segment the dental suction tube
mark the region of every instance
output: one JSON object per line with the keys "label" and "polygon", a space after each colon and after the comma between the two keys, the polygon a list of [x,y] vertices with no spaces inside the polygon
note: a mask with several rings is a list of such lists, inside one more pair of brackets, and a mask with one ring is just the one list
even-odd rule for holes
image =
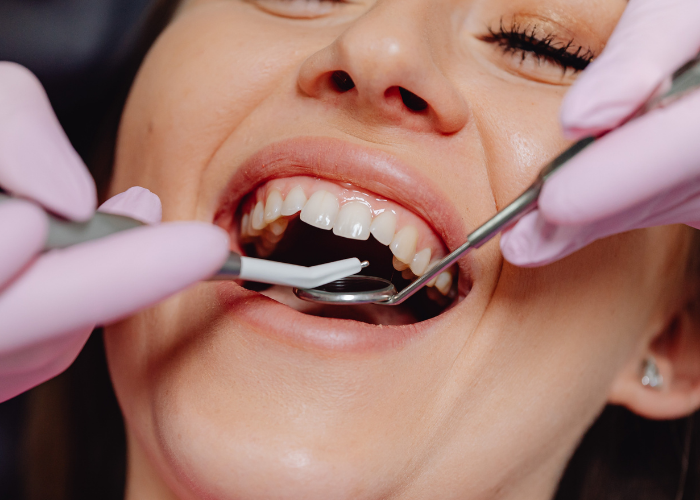
{"label": "dental suction tube", "polygon": [[[269,284],[294,287],[315,288],[358,273],[370,264],[356,258],[352,258],[311,267],[300,266],[242,256],[232,251],[225,263],[216,275],[209,279],[213,281],[234,280],[252,281]],[[46,212],[49,223],[47,236],[44,246],[44,251],[63,249],[79,244],[107,237],[111,235],[145,226],[142,222],[125,216],[97,212],[90,220],[83,222],[74,222],[65,220]],[[0,204],[14,199],[10,196],[0,193]]]}

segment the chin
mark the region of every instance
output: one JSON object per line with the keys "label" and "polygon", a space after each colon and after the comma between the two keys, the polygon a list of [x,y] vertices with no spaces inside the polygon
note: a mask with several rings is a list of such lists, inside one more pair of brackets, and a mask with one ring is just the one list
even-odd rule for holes
{"label": "chin", "polygon": [[[169,487],[186,498],[383,498],[415,470],[417,456],[429,452],[429,444],[416,445],[425,432],[426,408],[415,404],[418,396],[428,405],[445,366],[441,356],[435,356],[435,339],[464,341],[464,331],[475,327],[466,317],[479,317],[479,265],[467,256],[402,306],[327,306],[303,302],[284,288],[233,282],[203,283],[146,312],[108,329],[107,349],[117,394],[136,441],[155,463],[165,464],[162,476],[171,478]],[[388,154],[333,139],[305,137],[267,145],[236,168],[218,201],[212,220],[231,234],[231,250],[247,255],[302,265],[313,265],[349,257],[370,261],[371,274],[392,280],[400,289],[461,243],[462,221],[449,202],[413,169]],[[399,387],[410,378],[415,380],[409,392]],[[451,328],[459,319],[464,329]]]}

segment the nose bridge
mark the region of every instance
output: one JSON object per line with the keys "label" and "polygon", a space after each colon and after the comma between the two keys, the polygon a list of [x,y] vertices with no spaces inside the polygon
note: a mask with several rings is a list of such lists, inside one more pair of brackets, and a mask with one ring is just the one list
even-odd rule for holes
{"label": "nose bridge", "polygon": [[[433,56],[445,48],[449,15],[441,23],[440,8],[441,3],[434,0],[379,0],[370,10],[354,21],[330,44],[308,58],[301,66],[298,82],[301,89],[306,95],[327,101],[358,117],[364,117],[373,121],[383,120],[394,125],[402,123],[426,130],[434,130],[443,134],[452,134],[462,129],[468,121],[469,107],[456,87],[442,71]],[[335,81],[329,75],[342,74]],[[328,85],[329,78],[335,84]]]}
{"label": "nose bridge", "polygon": [[430,36],[425,27],[420,25],[421,11],[425,12],[427,2],[411,0],[387,0],[379,2],[368,12],[345,31],[335,42],[335,47],[339,61],[352,77],[361,94],[373,101],[382,99],[387,89],[394,87],[403,87],[418,94],[416,85],[420,79],[425,78],[426,72],[437,70],[429,48]]}

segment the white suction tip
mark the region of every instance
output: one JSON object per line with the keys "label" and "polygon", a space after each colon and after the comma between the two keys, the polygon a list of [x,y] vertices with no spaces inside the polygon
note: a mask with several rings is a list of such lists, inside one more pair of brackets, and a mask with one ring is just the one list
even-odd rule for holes
{"label": "white suction tip", "polygon": [[311,267],[306,267],[247,257],[241,257],[241,268],[239,279],[263,283],[301,288],[315,288],[323,285],[358,273],[369,264],[367,261],[363,262],[356,258],[347,259]]}

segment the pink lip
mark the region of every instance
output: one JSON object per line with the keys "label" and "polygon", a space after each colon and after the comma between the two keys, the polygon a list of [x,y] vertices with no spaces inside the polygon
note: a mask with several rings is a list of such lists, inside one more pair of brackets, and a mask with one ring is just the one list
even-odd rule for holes
{"label": "pink lip", "polygon": [[[245,195],[254,188],[270,179],[298,175],[314,176],[355,185],[400,203],[424,218],[442,237],[450,250],[464,242],[467,232],[458,211],[433,184],[419,172],[385,152],[352,144],[338,139],[303,137],[274,143],[257,152],[240,166],[224,190],[215,219],[222,213],[232,213]],[[425,334],[452,311],[446,312],[436,318],[411,325],[380,327],[356,321],[323,318],[306,315],[255,292],[247,291],[235,283],[221,282],[215,285],[221,302],[236,321],[247,323],[254,330],[288,343],[324,350],[356,352],[398,346],[411,339]],[[460,295],[465,295],[471,284],[473,260],[467,256],[460,261]]]}

